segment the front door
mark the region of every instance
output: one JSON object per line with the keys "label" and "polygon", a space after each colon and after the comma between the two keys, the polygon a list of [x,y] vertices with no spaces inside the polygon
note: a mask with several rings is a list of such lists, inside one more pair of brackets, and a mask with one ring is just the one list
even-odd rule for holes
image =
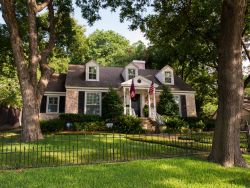
{"label": "front door", "polygon": [[139,117],[141,116],[140,103],[140,94],[136,94],[136,96],[131,100],[132,106],[132,107],[134,110],[136,115]]}

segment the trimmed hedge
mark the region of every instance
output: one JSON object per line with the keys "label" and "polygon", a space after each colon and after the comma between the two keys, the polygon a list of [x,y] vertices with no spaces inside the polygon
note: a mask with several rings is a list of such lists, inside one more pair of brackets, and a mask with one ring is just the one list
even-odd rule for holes
{"label": "trimmed hedge", "polygon": [[42,120],[40,121],[40,125],[42,132],[48,133],[49,132],[56,132],[63,131],[64,129],[64,123],[65,125],[64,121],[63,121],[59,119],[53,119],[51,120]]}
{"label": "trimmed hedge", "polygon": [[96,121],[98,122],[77,122],[73,123],[72,128],[71,126],[71,130],[76,131],[106,131],[107,129],[104,122],[100,122]]}
{"label": "trimmed hedge", "polygon": [[123,115],[121,116],[120,116],[113,122],[114,124],[112,128],[115,132],[124,133],[142,133],[143,131],[142,127],[141,126],[141,119],[137,118],[138,117],[130,116]]}
{"label": "trimmed hedge", "polygon": [[166,128],[165,132],[169,133],[184,132],[188,130],[189,128],[189,126],[187,122],[178,117],[175,117],[163,116],[166,127],[167,125],[167,130]]}
{"label": "trimmed hedge", "polygon": [[60,120],[64,121],[65,122],[98,122],[102,121],[102,118],[98,115],[81,114],[60,114],[59,116]]}

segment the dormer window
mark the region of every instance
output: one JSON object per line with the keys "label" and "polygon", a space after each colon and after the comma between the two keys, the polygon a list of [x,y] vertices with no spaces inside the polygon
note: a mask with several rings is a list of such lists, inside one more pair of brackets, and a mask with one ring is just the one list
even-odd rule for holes
{"label": "dormer window", "polygon": [[97,67],[93,67],[95,66],[91,67],[93,66],[89,67],[89,80],[96,80],[97,78]]}
{"label": "dormer window", "polygon": [[86,63],[86,81],[99,81],[100,77],[100,73],[98,72],[100,72],[99,68],[100,70],[99,64],[92,60],[93,61],[88,61],[90,62]]}
{"label": "dormer window", "polygon": [[171,84],[172,82],[172,72],[170,71],[165,71],[165,83],[167,84]]}
{"label": "dormer window", "polygon": [[131,79],[135,77],[136,75],[136,70],[134,69],[128,69],[128,79]]}

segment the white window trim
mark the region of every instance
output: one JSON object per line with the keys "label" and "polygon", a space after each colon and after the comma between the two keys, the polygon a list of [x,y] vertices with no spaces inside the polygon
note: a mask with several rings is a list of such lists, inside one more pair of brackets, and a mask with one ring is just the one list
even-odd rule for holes
{"label": "white window trim", "polygon": [[86,107],[87,109],[87,94],[91,93],[98,94],[99,94],[99,98],[100,108],[99,106],[100,110],[99,108],[100,114],[97,114],[101,116],[102,114],[102,93],[100,92],[89,91],[85,91],[84,102],[85,100],[84,105],[84,114],[86,114],[86,109],[87,111]]}
{"label": "white window trim", "polygon": [[[169,85],[174,85],[174,78],[173,71],[171,70],[167,70],[169,69],[163,71],[163,78],[164,84]],[[166,72],[170,72],[171,74],[171,82],[166,82]]]}
{"label": "white window trim", "polygon": [[[179,109],[179,113],[180,117],[182,117],[182,113],[181,104],[181,99],[180,95],[173,95],[174,97],[178,97],[179,103],[178,105]],[[175,100],[175,99],[174,98],[174,100]]]}
{"label": "white window trim", "polygon": [[127,71],[128,80],[133,78],[129,78],[129,70],[134,70],[135,73],[134,78],[136,77],[137,70],[134,68],[128,68]]}
{"label": "white window trim", "polygon": [[[51,95],[47,95],[46,108],[46,113],[49,114],[58,114],[59,112],[60,98],[60,96]],[[50,98],[54,97],[52,98],[57,98],[58,102],[57,108],[57,112],[48,112],[49,98],[52,97]]]}
{"label": "white window trim", "polygon": [[[86,66],[86,81],[99,81],[99,67],[94,65],[88,65],[90,66]],[[95,67],[96,69],[96,79],[90,79],[89,76],[89,68],[91,67]]]}
{"label": "white window trim", "polygon": [[126,74],[126,81],[129,80],[130,80],[129,77],[129,69],[131,69],[135,70],[135,77],[139,76],[138,75],[138,69],[134,67],[127,67]]}

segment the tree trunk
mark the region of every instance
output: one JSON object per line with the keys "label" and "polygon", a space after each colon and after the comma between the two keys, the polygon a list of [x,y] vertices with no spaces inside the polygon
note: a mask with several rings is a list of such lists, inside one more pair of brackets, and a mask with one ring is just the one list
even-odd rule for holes
{"label": "tree trunk", "polygon": [[21,83],[22,87],[25,88],[22,92],[23,106],[22,113],[22,127],[23,125],[22,140],[25,141],[32,141],[36,140],[43,139],[43,136],[40,128],[39,115],[39,109],[40,103],[37,99],[33,88],[32,87],[29,83]]}
{"label": "tree trunk", "polygon": [[221,34],[219,50],[218,84],[219,104],[215,130],[212,148],[209,158],[210,161],[222,164],[222,165],[227,167],[238,166],[246,167],[247,165],[241,154],[240,145],[240,126],[241,112],[243,100],[243,81],[241,51],[241,40],[244,18],[246,4],[245,0],[224,0],[222,8],[221,25]]}
{"label": "tree trunk", "polygon": [[[40,127],[39,120],[39,112],[40,102],[43,95],[46,87],[51,76],[53,72],[48,65],[48,58],[54,46],[55,42],[55,24],[53,4],[52,0],[46,0],[41,3],[37,4],[35,0],[27,0],[28,16],[28,22],[29,50],[29,57],[27,58],[24,52],[22,36],[20,34],[19,27],[16,16],[15,3],[14,1],[4,0],[0,0],[2,12],[3,17],[7,25],[10,35],[10,39],[15,63],[17,68],[17,72],[22,96],[23,106],[23,111],[22,120],[23,130],[22,139],[25,141],[31,141],[43,138]],[[46,8],[48,9],[49,31],[49,37],[48,42],[43,49],[38,49],[38,35],[37,31],[36,18],[37,14]],[[39,66],[41,73],[42,74],[38,82],[37,78],[37,70]]]}

